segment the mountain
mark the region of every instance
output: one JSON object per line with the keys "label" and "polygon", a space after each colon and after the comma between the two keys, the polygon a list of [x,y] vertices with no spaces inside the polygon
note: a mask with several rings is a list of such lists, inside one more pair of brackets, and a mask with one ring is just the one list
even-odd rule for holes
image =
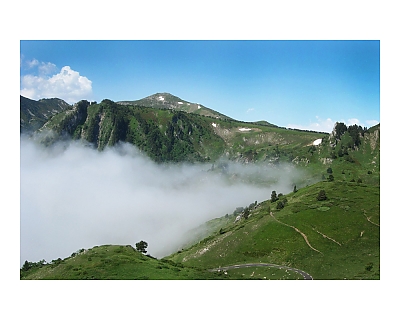
{"label": "mountain", "polygon": [[137,105],[159,109],[168,109],[178,111],[182,111],[215,118],[218,119],[233,119],[229,117],[218,112],[208,108],[198,103],[189,102],[182,99],[169,93],[157,93],[142,99],[133,101],[120,101],[116,103],[123,105]]}
{"label": "mountain", "polygon": [[[279,189],[263,202],[253,203],[244,208],[232,208],[232,212],[221,212],[221,216],[190,232],[199,238],[183,247],[175,253],[162,259],[155,259],[137,252],[128,246],[102,246],[80,251],[73,256],[50,262],[27,263],[21,270],[21,279],[280,279],[380,279],[380,124],[367,129],[356,125],[348,126],[342,123],[337,123],[330,134],[288,129],[226,119],[219,119],[175,110],[116,103],[104,99],[100,104],[81,101],[68,110],[56,114],[40,129],[43,134],[49,128],[53,133],[44,142],[52,143],[64,137],[87,141],[100,150],[121,141],[132,143],[156,161],[214,161],[222,157],[242,162],[265,161],[275,164],[286,162],[305,168],[303,182],[293,187],[293,192],[283,195]],[[235,269],[223,269],[233,265],[240,265]],[[220,170],[217,164],[213,170]]]}
{"label": "mountain", "polygon": [[71,108],[72,106],[62,100],[57,98],[45,99],[41,99],[38,101],[32,100],[22,96],[20,96],[20,132],[29,133],[34,131],[40,128],[45,123],[53,116],[58,113],[66,110]]}
{"label": "mountain", "polygon": [[[48,144],[67,137],[78,139],[91,143],[95,148],[102,150],[107,146],[112,146],[121,141],[133,144],[155,161],[161,162],[168,161],[214,161],[223,156],[229,159],[244,162],[261,161],[276,162],[285,160],[290,161],[304,155],[315,140],[324,138],[327,133],[322,133],[281,128],[265,123],[248,123],[235,120],[225,117],[208,108],[207,115],[198,114],[196,110],[192,112],[183,111],[183,107],[171,108],[171,103],[185,102],[169,94],[163,94],[164,100],[159,99],[160,93],[141,100],[141,105],[134,102],[117,103],[107,99],[99,103],[90,103],[84,100],[77,103],[71,108],[55,115],[40,128],[38,132],[52,132],[44,136],[44,142]],[[170,101],[161,107],[165,101]]]}

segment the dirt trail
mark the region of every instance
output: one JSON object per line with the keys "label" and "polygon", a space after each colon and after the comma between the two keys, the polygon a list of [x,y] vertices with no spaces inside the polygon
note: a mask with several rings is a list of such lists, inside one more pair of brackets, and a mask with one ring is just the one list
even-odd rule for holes
{"label": "dirt trail", "polygon": [[303,237],[308,246],[313,250],[322,254],[324,254],[323,253],[311,246],[311,245],[308,240],[307,236],[305,234],[295,227],[282,222],[275,218],[272,212],[270,212],[271,217],[277,221],[277,222],[289,227],[293,228],[296,232],[300,233]]}
{"label": "dirt trail", "polygon": [[371,223],[379,227],[380,227],[380,225],[371,221],[371,219],[370,221],[371,217],[368,217],[365,212],[365,209],[363,213],[367,220]]}
{"label": "dirt trail", "polygon": [[340,246],[342,245],[337,241],[332,238],[331,238],[315,229],[315,228],[312,229],[323,236],[323,237],[328,239],[336,243]]}

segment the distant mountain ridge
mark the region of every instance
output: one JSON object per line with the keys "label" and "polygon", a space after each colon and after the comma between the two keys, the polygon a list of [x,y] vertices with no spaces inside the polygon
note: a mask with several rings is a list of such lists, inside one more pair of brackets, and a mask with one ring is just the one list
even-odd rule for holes
{"label": "distant mountain ridge", "polygon": [[212,109],[208,108],[201,104],[197,103],[190,102],[182,99],[169,93],[157,93],[139,100],[129,101],[120,101],[116,103],[123,105],[140,105],[160,109],[169,109],[177,111],[183,111],[189,113],[193,113],[206,116],[213,117],[219,119],[233,119]]}
{"label": "distant mountain ridge", "polygon": [[20,132],[32,132],[40,128],[45,123],[54,115],[65,110],[72,108],[68,103],[61,99],[55,98],[45,99],[41,99],[37,101],[21,96],[20,97]]}
{"label": "distant mountain ridge", "polygon": [[[322,161],[326,163],[335,157],[352,160],[351,155],[367,145],[363,141],[368,142],[368,147],[375,153],[376,140],[379,147],[379,126],[371,129],[374,135],[368,133],[364,136],[364,129],[353,126],[347,127],[343,124],[337,127],[343,135],[339,147],[335,141],[328,141],[329,134],[320,132],[287,129],[271,125],[267,121],[249,122],[237,121],[205,107],[200,104],[188,102],[168,93],[158,93],[140,100],[114,102],[106,98],[100,103],[83,100],[71,106],[59,99],[44,99],[36,101],[21,97],[21,130],[30,130],[45,133],[41,140],[46,144],[51,144],[61,139],[68,138],[90,142],[98,151],[121,142],[126,142],[134,145],[156,162],[183,161],[197,162],[214,161],[222,157],[243,163],[262,161],[277,163],[281,161],[306,165]],[[320,144],[317,150],[314,144],[317,140]]]}

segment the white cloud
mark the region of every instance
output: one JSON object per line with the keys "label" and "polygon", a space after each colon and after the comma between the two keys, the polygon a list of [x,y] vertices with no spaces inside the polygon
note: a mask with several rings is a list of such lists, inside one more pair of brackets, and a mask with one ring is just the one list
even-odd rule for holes
{"label": "white cloud", "polygon": [[334,121],[328,117],[326,120],[320,118],[316,116],[317,121],[307,125],[289,124],[285,127],[292,128],[304,130],[308,130],[315,131],[331,133],[333,130],[336,122],[341,122],[346,124],[346,126],[355,125],[368,128],[375,125],[380,122],[376,120],[366,120],[365,124],[356,118],[351,118],[346,121],[342,119]]}
{"label": "white cloud", "polygon": [[27,66],[29,69],[33,68],[38,65],[39,65],[39,61],[35,59],[34,59],[30,61],[27,61]]}
{"label": "white cloud", "polygon": [[355,118],[350,118],[352,119],[348,119],[346,122],[346,124],[347,126],[354,125],[362,126],[362,124],[359,120]]}
{"label": "white cloud", "polygon": [[[161,257],[180,249],[192,234],[190,230],[211,219],[233,213],[236,207],[248,205],[256,200],[260,202],[268,199],[273,189],[283,193],[291,192],[294,183],[302,173],[295,168],[281,164],[279,169],[263,164],[242,165],[234,162],[229,162],[228,170],[231,176],[235,176],[234,180],[228,178],[224,175],[207,171],[211,164],[197,165],[182,164],[170,165],[158,165],[139,153],[134,146],[125,143],[101,152],[84,146],[78,142],[60,144],[47,148],[23,137],[21,141],[20,194],[20,260],[21,264],[25,261],[51,260],[66,257],[76,250],[102,244],[134,244],[138,241],[143,240],[149,243],[149,253],[154,256]],[[262,185],[255,185],[248,181],[258,180],[263,177]]]}
{"label": "white cloud", "polygon": [[307,125],[289,124],[285,127],[290,128],[292,128],[304,130],[309,130],[314,131],[331,133],[333,130],[336,121],[333,121],[333,120],[329,118],[325,119],[320,119],[317,115],[316,117],[317,121],[312,123],[310,123]]}
{"label": "white cloud", "polygon": [[42,62],[38,67],[39,73],[42,75],[46,75],[51,74],[55,72],[56,72],[57,68],[55,64],[49,62],[47,63]]}
{"label": "white cloud", "polygon": [[379,121],[375,120],[366,120],[366,123],[368,127],[371,127],[376,125],[380,122]]}
{"label": "white cloud", "polygon": [[249,108],[247,111],[247,113],[251,112],[255,110],[254,108]]}
{"label": "white cloud", "polygon": [[365,124],[357,119],[355,118],[351,118],[353,119],[349,119],[344,123],[348,126],[353,125],[362,126],[360,127],[365,127],[369,128],[379,123],[379,121],[375,120],[367,120],[366,119]]}
{"label": "white cloud", "polygon": [[33,60],[27,64],[32,67],[38,66],[39,74],[38,76],[30,74],[21,77],[21,87],[20,94],[28,98],[36,100],[43,98],[52,98],[56,97],[64,100],[69,103],[74,103],[83,99],[90,99],[92,92],[92,81],[85,77],[80,75],[79,72],[73,70],[68,66],[64,66],[59,73],[51,76],[48,75],[56,71],[56,66],[51,63],[40,63],[36,60]]}

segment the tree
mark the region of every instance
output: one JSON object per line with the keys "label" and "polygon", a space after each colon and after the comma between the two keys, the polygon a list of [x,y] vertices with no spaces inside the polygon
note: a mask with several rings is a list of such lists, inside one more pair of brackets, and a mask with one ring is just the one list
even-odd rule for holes
{"label": "tree", "polygon": [[278,201],[276,209],[277,208],[279,210],[284,208],[284,203],[282,201]]}
{"label": "tree", "polygon": [[332,168],[330,166],[327,170],[327,173],[332,174],[333,172]]}
{"label": "tree", "polygon": [[320,190],[318,196],[317,195],[317,200],[320,201],[327,200],[327,196],[326,195],[325,190]]}
{"label": "tree", "polygon": [[143,241],[141,241],[135,244],[136,248],[136,250],[140,252],[145,254],[146,253],[147,253],[146,249],[148,246],[147,242]]}
{"label": "tree", "polygon": [[296,193],[298,191],[296,185],[294,185],[293,192],[294,193]]}
{"label": "tree", "polygon": [[32,263],[31,263],[26,260],[23,265],[22,267],[22,271],[27,271],[32,267]]}
{"label": "tree", "polygon": [[328,178],[328,181],[334,181],[334,177],[331,173]]}
{"label": "tree", "polygon": [[272,191],[271,196],[271,202],[274,202],[278,200],[278,198],[276,192],[277,191]]}
{"label": "tree", "polygon": [[248,207],[247,207],[244,209],[243,216],[245,219],[249,219],[248,218],[250,214],[250,211]]}

